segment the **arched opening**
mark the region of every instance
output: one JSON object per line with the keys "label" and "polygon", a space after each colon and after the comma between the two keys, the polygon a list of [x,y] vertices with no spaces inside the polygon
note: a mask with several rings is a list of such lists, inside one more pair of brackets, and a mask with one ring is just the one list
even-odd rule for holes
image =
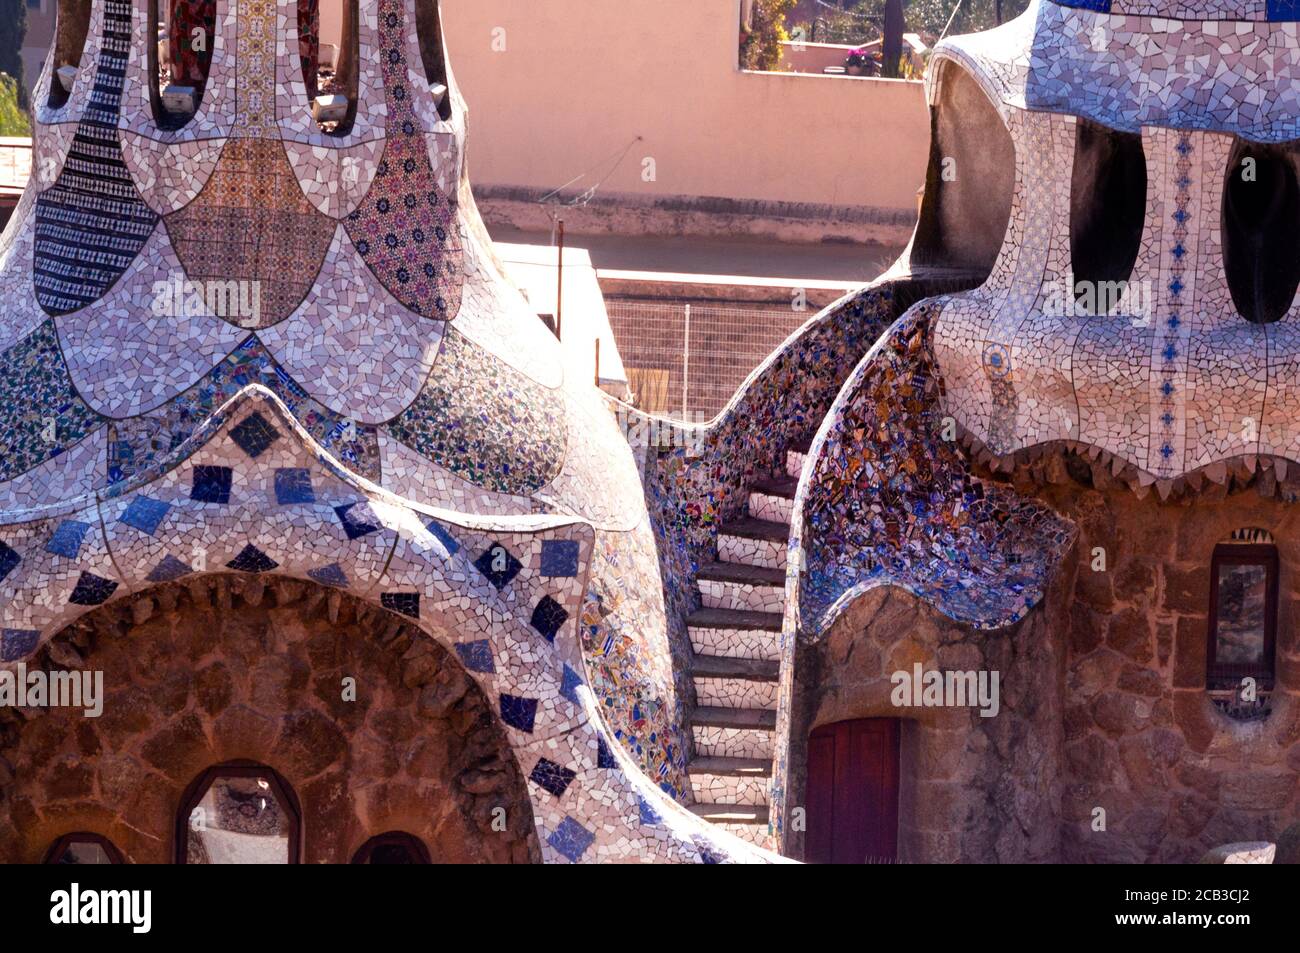
{"label": "arched opening", "polygon": [[429,87],[438,106],[439,114],[444,122],[451,119],[451,107],[445,45],[442,30],[438,0],[416,0],[416,26],[422,62]]}
{"label": "arched opening", "polygon": [[1232,152],[1225,175],[1221,223],[1224,266],[1233,302],[1238,312],[1251,323],[1265,324],[1277,321],[1291,308],[1300,279],[1300,249],[1293,237],[1300,220],[1300,189],[1296,174],[1296,147],[1292,145],[1267,145],[1240,141]]}
{"label": "arched opening", "polygon": [[77,75],[88,32],[91,12],[91,0],[58,0],[56,18],[56,32],[51,63],[52,74],[49,79],[48,104],[50,108],[58,109],[66,105]]}
{"label": "arched opening", "polygon": [[432,863],[427,848],[421,840],[406,832],[390,831],[372,838],[362,845],[353,858],[352,864],[360,864],[426,865]]}
{"label": "arched opening", "polygon": [[1078,119],[1071,183],[1070,210],[1070,248],[1075,297],[1095,314],[1111,313],[1131,274],[1139,252],[1146,210],[1147,172],[1141,135],[1114,130],[1086,119]]}
{"label": "arched opening", "polygon": [[[261,861],[347,864],[366,841],[399,831],[423,843],[429,855],[447,863],[529,863],[542,859],[527,781],[494,705],[457,656],[398,614],[306,580],[225,575],[188,578],[88,612],[25,661],[28,673],[101,673],[97,717],[86,717],[86,706],[51,705],[37,719],[0,705],[0,862],[38,863],[47,856],[51,842],[68,831],[98,831],[133,863]],[[385,848],[373,862],[392,862],[392,842]]]}
{"label": "arched opening", "polygon": [[78,832],[60,836],[49,848],[44,863],[52,865],[73,865],[122,864],[124,860],[120,852],[108,838],[96,833]]}
{"label": "arched opening", "polygon": [[179,130],[195,115],[202,100],[210,72],[216,26],[216,0],[149,0],[149,22],[153,27],[156,42],[148,45],[151,106],[155,122],[160,129]]}
{"label": "arched opening", "polygon": [[299,39],[299,55],[304,83],[313,118],[322,131],[335,136],[345,136],[352,128],[357,110],[360,49],[359,44],[360,23],[357,0],[298,0],[297,8]]}
{"label": "arched opening", "polygon": [[924,195],[909,257],[914,271],[925,268],[965,271],[980,283],[988,277],[1002,247],[1009,221],[1015,182],[1015,148],[1010,134],[990,99],[967,72],[949,61],[938,65],[943,71],[939,99],[931,112],[931,146]]}
{"label": "arched opening", "polygon": [[178,864],[294,864],[299,862],[301,839],[301,810],[295,793],[279,774],[265,765],[243,762],[235,762],[208,768],[193,781],[183,797],[176,821],[175,859]]}

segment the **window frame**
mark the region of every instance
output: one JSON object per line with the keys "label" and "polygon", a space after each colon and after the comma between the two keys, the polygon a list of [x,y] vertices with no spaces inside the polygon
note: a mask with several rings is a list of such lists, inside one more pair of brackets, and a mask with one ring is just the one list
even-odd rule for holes
{"label": "window frame", "polygon": [[[1209,690],[1236,690],[1244,677],[1255,677],[1261,688],[1272,689],[1276,675],[1276,635],[1278,610],[1279,562],[1276,545],[1267,544],[1246,544],[1222,543],[1215,546],[1210,562],[1210,599],[1206,655],[1206,685]],[[1264,628],[1264,661],[1257,671],[1243,671],[1243,666],[1217,662],[1219,593],[1220,567],[1235,565],[1263,566],[1266,571],[1266,597]]]}
{"label": "window frame", "polygon": [[41,864],[48,865],[56,865],[74,842],[87,842],[95,844],[101,848],[109,858],[109,863],[119,865],[126,863],[124,856],[121,852],[106,835],[87,831],[76,831],[61,835],[55,839],[46,852]]}
{"label": "window frame", "polygon": [[235,761],[209,767],[199,774],[185,789],[175,819],[173,861],[178,864],[188,864],[187,854],[189,817],[211,784],[219,777],[251,777],[266,780],[288,811],[290,822],[288,864],[301,864],[302,826],[302,809],[293,788],[279,773],[267,765],[248,761]]}
{"label": "window frame", "polygon": [[431,865],[432,861],[427,847],[421,839],[405,831],[393,830],[382,833],[370,838],[357,849],[349,863],[354,864],[370,864],[370,859],[376,849],[385,845],[398,844],[412,850],[416,857],[416,864]]}

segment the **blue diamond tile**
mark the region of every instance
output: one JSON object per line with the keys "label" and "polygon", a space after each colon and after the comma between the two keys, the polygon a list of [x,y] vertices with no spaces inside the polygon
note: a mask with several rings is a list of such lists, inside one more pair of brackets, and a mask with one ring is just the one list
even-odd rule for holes
{"label": "blue diamond tile", "polygon": [[0,581],[7,577],[21,561],[21,556],[13,549],[2,541],[0,541]]}
{"label": "blue diamond tile", "polygon": [[562,797],[570,784],[576,776],[575,772],[543,757],[539,759],[529,777],[531,781],[557,798]]}
{"label": "blue diamond tile", "polygon": [[468,670],[481,673],[495,673],[495,667],[489,640],[478,640],[473,642],[463,643],[458,643],[455,648],[463,664]]}
{"label": "blue diamond tile", "polygon": [[199,502],[221,504],[229,504],[234,471],[229,466],[197,465],[193,467],[192,478],[191,499]]}
{"label": "blue diamond tile", "polygon": [[500,708],[502,720],[508,725],[522,731],[529,733],[533,731],[538,704],[538,700],[534,698],[524,698],[503,693],[500,697]]}
{"label": "blue diamond tile", "polygon": [[75,520],[64,520],[57,528],[51,539],[45,548],[47,552],[70,559],[77,559],[87,533],[91,529],[90,524]]}
{"label": "blue diamond tile", "polygon": [[255,412],[231,429],[230,436],[242,450],[251,458],[256,459],[280,437],[279,433],[259,412]]}
{"label": "blue diamond tile", "polygon": [[558,852],[572,862],[577,862],[594,841],[594,835],[571,817],[567,815],[548,838],[548,843]]}
{"label": "blue diamond tile", "polygon": [[642,824],[651,825],[656,825],[662,822],[662,818],[648,801],[639,795],[637,795],[638,807],[640,820]]}
{"label": "blue diamond tile", "polygon": [[427,526],[428,531],[441,542],[449,556],[453,556],[460,550],[460,544],[438,521],[431,521]]}
{"label": "blue diamond tile", "polygon": [[238,571],[254,573],[266,572],[277,568],[279,564],[273,560],[255,546],[248,544],[236,557],[227,563],[227,567]]}
{"label": "blue diamond tile", "polygon": [[380,523],[367,502],[361,501],[339,506],[334,508],[349,540],[357,539],[380,530]]}
{"label": "blue diamond tile", "polygon": [[597,755],[597,767],[603,769],[608,769],[617,767],[617,761],[603,738],[598,736],[597,739],[598,746]]}
{"label": "blue diamond tile", "polygon": [[561,695],[575,705],[582,704],[577,694],[577,688],[583,684],[580,677],[566,662],[563,666],[562,680],[560,688]]}
{"label": "blue diamond tile", "polygon": [[2,629],[0,633],[0,661],[8,662],[15,661],[25,658],[35,649],[39,636],[39,631],[35,630],[11,629]]}
{"label": "blue diamond tile", "polygon": [[703,837],[697,837],[692,839],[699,853],[701,864],[710,865],[722,864],[723,860],[723,856],[716,852],[713,847]]}
{"label": "blue diamond tile", "polygon": [[400,592],[396,593],[381,593],[381,604],[384,608],[416,619],[420,619],[420,597],[418,592]]}
{"label": "blue diamond tile", "polygon": [[1272,22],[1300,20],[1300,0],[1266,0],[1266,11],[1267,19]]}
{"label": "blue diamond tile", "polygon": [[551,577],[575,577],[579,570],[579,542],[575,540],[545,540],[542,544],[540,575]]}
{"label": "blue diamond tile", "polygon": [[148,581],[157,583],[173,581],[193,572],[192,566],[168,554],[161,560],[147,576]]}
{"label": "blue diamond tile", "polygon": [[280,505],[299,504],[308,504],[316,502],[309,470],[300,468],[277,468],[274,475],[274,488],[277,501]]}
{"label": "blue diamond tile", "polygon": [[522,565],[501,542],[496,542],[481,554],[475,562],[475,566],[499,591],[512,581],[522,569]]}
{"label": "blue diamond tile", "polygon": [[171,507],[168,503],[143,496],[137,496],[130,503],[118,521],[132,527],[150,536],[154,534]]}
{"label": "blue diamond tile", "polygon": [[339,588],[347,588],[350,584],[349,579],[340,565],[336,562],[323,567],[310,570],[306,574],[313,580],[323,585]]}
{"label": "blue diamond tile", "polygon": [[559,603],[549,596],[544,596],[535,608],[531,618],[531,625],[549,641],[553,642],[556,634],[568,618],[569,614]]}
{"label": "blue diamond tile", "polygon": [[107,601],[118,587],[118,583],[96,575],[92,573],[83,571],[69,599],[69,603],[91,606],[99,605]]}

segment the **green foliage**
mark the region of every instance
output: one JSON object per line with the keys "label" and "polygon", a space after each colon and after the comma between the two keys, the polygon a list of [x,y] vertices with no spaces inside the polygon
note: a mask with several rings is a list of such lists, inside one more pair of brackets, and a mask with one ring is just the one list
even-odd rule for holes
{"label": "green foliage", "polygon": [[0,0],[0,73],[7,74],[16,81],[17,101],[21,110],[27,110],[27,96],[25,87],[21,51],[27,28],[26,0]]}
{"label": "green foliage", "polygon": [[750,32],[742,29],[740,43],[740,65],[742,69],[755,70],[775,70],[778,66],[781,54],[781,43],[789,38],[786,29],[785,17],[795,4],[795,0],[755,0]]}
{"label": "green foliage", "polygon": [[[885,0],[838,0],[840,10],[832,8],[837,0],[825,0],[825,4],[817,6],[815,32],[812,23],[791,23],[791,27],[802,26],[806,38],[820,42],[852,44],[863,43],[880,38]],[[958,5],[958,0],[905,0],[905,30],[939,36]],[[962,0],[960,9],[953,21],[948,35],[976,32],[993,28],[996,24],[996,0]],[[1028,0],[1002,0],[1002,21],[1006,22],[1018,16],[1028,6]]]}
{"label": "green foliage", "polygon": [[30,136],[31,132],[27,114],[19,104],[19,86],[13,77],[0,72],[0,136]]}

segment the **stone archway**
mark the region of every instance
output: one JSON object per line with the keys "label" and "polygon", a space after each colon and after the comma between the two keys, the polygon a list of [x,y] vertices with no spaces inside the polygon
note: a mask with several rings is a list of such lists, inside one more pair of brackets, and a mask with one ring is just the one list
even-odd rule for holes
{"label": "stone archway", "polygon": [[302,805],[304,863],[347,863],[367,839],[397,829],[418,836],[436,862],[535,862],[541,859],[527,787],[496,715],[482,692],[450,652],[397,616],[337,591],[294,580],[212,575],[166,585],[91,612],[53,638],[27,667],[103,671],[103,715],[88,719],[80,709],[0,709],[0,809],[13,820],[0,831],[0,862],[39,862],[54,839],[73,830],[104,834],[133,862],[170,862],[175,814],[186,785],[209,765],[244,759],[271,765],[292,785]]}

